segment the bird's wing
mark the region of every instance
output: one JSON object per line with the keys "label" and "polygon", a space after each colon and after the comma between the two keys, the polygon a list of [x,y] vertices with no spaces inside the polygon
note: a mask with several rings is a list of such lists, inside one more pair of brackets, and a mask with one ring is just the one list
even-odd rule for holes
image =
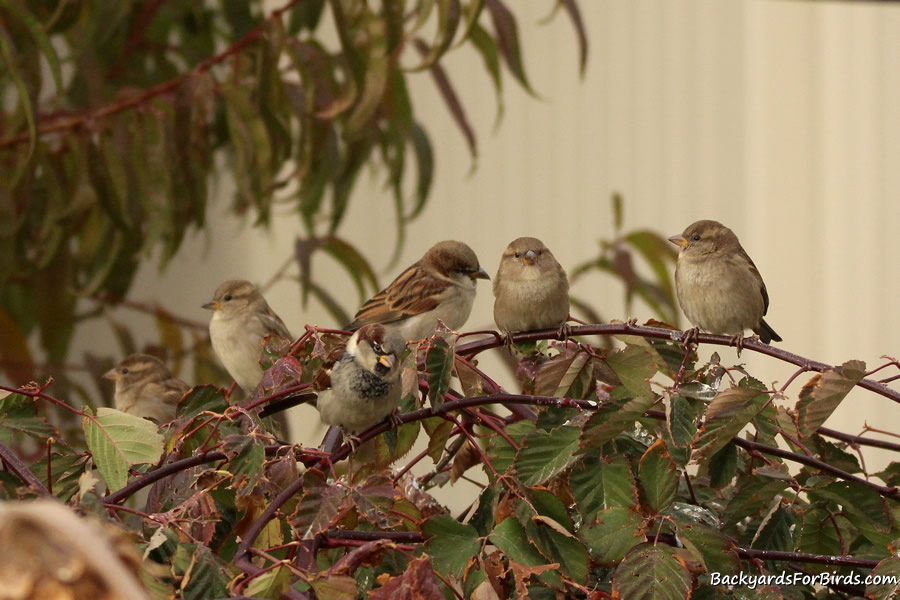
{"label": "bird's wing", "polygon": [[766,287],[760,274],[757,268],[745,250],[741,247],[738,254],[740,260],[745,263],[744,267],[747,268],[752,278],[757,280],[764,305],[763,314],[764,316],[767,312],[769,300]]}
{"label": "bird's wing", "polygon": [[360,309],[347,329],[353,331],[365,325],[374,323],[387,324],[403,320],[435,309],[455,285],[448,279],[433,276],[425,272],[417,263],[406,270],[386,288],[367,301]]}

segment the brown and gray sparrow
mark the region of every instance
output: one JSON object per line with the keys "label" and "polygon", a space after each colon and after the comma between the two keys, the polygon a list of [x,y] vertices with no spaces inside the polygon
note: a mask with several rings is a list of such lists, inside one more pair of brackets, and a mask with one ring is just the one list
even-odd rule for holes
{"label": "brown and gray sparrow", "polygon": [[254,285],[244,280],[229,280],[222,283],[216,290],[211,301],[202,306],[213,311],[209,327],[210,338],[214,351],[230,375],[245,392],[253,394],[262,377],[263,370],[259,363],[265,335],[275,335],[291,340],[292,336],[280,318],[271,309],[262,295]]}
{"label": "brown and gray sparrow", "polygon": [[688,226],[682,234],[670,237],[669,241],[680,247],[675,274],[675,285],[679,304],[690,322],[697,327],[711,333],[735,336],[739,349],[744,330],[752,329],[764,343],[783,340],[763,319],[769,304],[766,287],[759,272],[733,232],[722,224],[711,220],[700,220]]}
{"label": "brown and gray sparrow", "polygon": [[550,250],[538,239],[530,237],[520,237],[509,244],[501,258],[499,269],[493,281],[493,291],[495,298],[493,313],[498,328],[506,333],[563,327],[569,315],[568,279],[565,271],[556,260]]}
{"label": "brown and gray sparrow", "polygon": [[323,423],[341,427],[346,433],[356,434],[376,424],[393,413],[400,403],[402,387],[400,378],[401,368],[401,357],[405,349],[405,342],[398,332],[378,324],[363,325],[352,335],[343,351],[331,369],[315,380],[316,387],[320,389],[316,403]]}
{"label": "brown and gray sparrow", "polygon": [[104,374],[103,377],[115,381],[115,391],[114,398],[115,408],[123,412],[140,417],[154,420],[160,423],[168,423],[175,419],[177,404],[191,387],[180,379],[176,378],[160,360],[151,355],[136,353],[128,356],[115,367]]}
{"label": "brown and gray sparrow", "polygon": [[465,323],[471,311],[476,289],[476,279],[489,279],[488,275],[480,266],[476,255],[468,245],[457,241],[442,241],[430,248],[420,260],[405,270],[386,288],[377,294],[363,305],[347,329],[353,332],[364,325],[378,323],[396,328],[405,341],[419,340],[433,335],[439,319],[451,330],[459,330]]}

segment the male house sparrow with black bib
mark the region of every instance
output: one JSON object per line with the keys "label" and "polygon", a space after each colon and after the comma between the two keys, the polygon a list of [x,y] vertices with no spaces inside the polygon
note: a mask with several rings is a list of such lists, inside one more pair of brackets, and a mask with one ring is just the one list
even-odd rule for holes
{"label": "male house sparrow with black bib", "polygon": [[764,343],[783,340],[763,319],[769,304],[766,287],[759,272],[733,232],[717,221],[702,220],[689,225],[681,235],[672,236],[668,240],[680,247],[675,274],[676,293],[682,310],[693,325],[711,333],[735,336],[739,351],[744,329],[752,329]]}
{"label": "male house sparrow with black bib", "polygon": [[168,423],[175,419],[177,405],[186,392],[190,389],[189,385],[180,379],[175,377],[159,359],[151,355],[135,353],[122,360],[117,366],[105,373],[102,377],[115,381],[114,403],[117,410],[136,416],[154,420],[160,423]]}
{"label": "male house sparrow with black bib", "polygon": [[315,381],[316,385],[320,390],[316,403],[323,423],[341,427],[347,434],[357,434],[374,425],[393,413],[400,403],[402,389],[400,360],[405,348],[405,342],[398,332],[378,324],[370,324],[360,328],[352,335],[342,353],[329,372]]}
{"label": "male house sparrow with black bib", "polygon": [[381,291],[363,305],[347,329],[353,332],[364,325],[377,323],[395,328],[405,341],[424,339],[432,335],[439,319],[450,329],[459,330],[464,325],[471,312],[476,289],[476,279],[490,279],[470,247],[459,241],[442,241],[430,248],[421,259],[401,273],[388,287]]}
{"label": "male house sparrow with black bib", "polygon": [[493,281],[493,291],[495,298],[493,313],[498,328],[506,333],[555,328],[561,328],[568,318],[569,310],[568,279],[565,271],[556,260],[550,250],[538,239],[531,237],[520,237],[510,243],[502,255],[498,271]]}

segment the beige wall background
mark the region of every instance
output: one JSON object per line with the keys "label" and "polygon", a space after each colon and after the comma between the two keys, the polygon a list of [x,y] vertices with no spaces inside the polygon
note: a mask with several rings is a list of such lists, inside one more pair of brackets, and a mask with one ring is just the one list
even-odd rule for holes
{"label": "beige wall background", "polygon": [[[587,72],[579,79],[574,33],[562,14],[549,24],[539,24],[554,5],[550,1],[516,0],[527,70],[540,99],[530,99],[509,76],[505,78],[505,116],[496,131],[494,91],[473,50],[453,52],[445,62],[480,140],[475,172],[464,143],[426,74],[411,78],[418,115],[435,143],[437,171],[431,200],[409,235],[399,266],[381,274],[384,284],[439,239],[455,238],[469,242],[492,275],[505,245],[520,234],[540,236],[567,268],[597,253],[597,240],[612,236],[610,197],[614,190],[624,194],[626,229],[650,228],[670,236],[698,218],[717,218],[734,229],[766,280],[771,299],[768,321],[786,340],[781,346],[808,357],[833,363],[856,357],[874,367],[884,354],[900,355],[899,274],[897,270],[900,181],[900,6],[888,4],[719,0],[584,0],[580,3],[591,44]],[[203,320],[209,316],[199,308],[222,278],[239,277],[266,282],[289,253],[301,226],[287,210],[268,233],[220,216],[213,218],[212,235],[194,237],[166,272],[147,266],[134,289],[134,298],[160,301],[181,314]],[[379,270],[388,263],[395,233],[390,198],[382,191],[384,174],[376,172],[358,187],[342,234],[363,247]],[[857,434],[865,422],[897,431],[900,407],[878,396],[856,389],[827,424]],[[270,303],[296,333],[307,323],[336,326],[318,306],[301,309],[297,285],[282,281],[268,292]],[[625,315],[620,284],[597,276],[574,289],[578,296],[589,299],[608,317],[646,319],[651,313],[640,305]],[[767,383],[784,382],[794,369],[747,351],[741,360]],[[482,282],[469,325],[473,329],[491,324],[492,294]],[[346,277],[324,258],[314,265],[322,274],[334,271],[333,288],[351,299],[355,293]],[[306,431],[318,421],[309,408],[293,414],[299,441],[318,442]],[[106,330],[100,324],[80,337],[85,348]],[[217,202],[222,212],[230,199],[230,187],[222,182]],[[867,451],[868,467],[876,471],[888,458]],[[725,361],[737,361],[733,349],[719,349]],[[804,378],[791,388],[795,399]]]}

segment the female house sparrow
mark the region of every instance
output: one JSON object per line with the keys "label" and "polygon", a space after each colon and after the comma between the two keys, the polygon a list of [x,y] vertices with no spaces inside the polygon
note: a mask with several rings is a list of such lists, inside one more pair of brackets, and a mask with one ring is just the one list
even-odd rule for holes
{"label": "female house sparrow", "polygon": [[245,392],[253,394],[264,373],[259,361],[262,350],[263,338],[267,335],[275,335],[288,339],[293,339],[283,322],[271,309],[262,295],[253,284],[244,280],[227,280],[216,289],[212,300],[201,306],[214,311],[209,326],[210,338],[214,351],[230,375]]}
{"label": "female house sparrow", "polygon": [[480,266],[476,255],[468,245],[457,241],[442,241],[430,248],[420,260],[401,273],[388,287],[377,294],[363,305],[347,329],[353,332],[364,325],[376,323],[395,326],[404,340],[420,340],[432,335],[439,319],[450,329],[457,330],[464,325],[471,311],[475,294],[476,279],[489,279],[488,275]]}
{"label": "female house sparrow", "polygon": [[126,413],[164,423],[171,422],[175,418],[177,404],[190,388],[184,381],[173,376],[167,367],[158,359],[151,355],[136,353],[128,356],[115,367],[102,376],[116,382],[114,398],[115,408]]}
{"label": "female house sparrow", "polygon": [[759,272],[733,232],[722,224],[711,220],[701,220],[692,224],[680,235],[670,237],[669,241],[681,247],[676,266],[675,277],[676,292],[680,306],[692,324],[711,333],[734,335],[739,349],[744,329],[752,329],[764,343],[783,340],[763,319],[769,303],[766,287]]}
{"label": "female house sparrow", "polygon": [[566,273],[549,250],[538,238],[520,237],[509,244],[501,257],[500,266],[493,282],[494,304],[494,319],[499,329],[506,332],[526,331],[563,327],[568,317],[569,309],[568,282]]}
{"label": "female house sparrow", "polygon": [[356,434],[374,425],[391,414],[397,407],[401,398],[400,359],[406,344],[398,332],[378,324],[363,325],[355,332],[332,368],[330,374],[325,374],[316,380],[316,386],[320,388],[330,386],[319,393],[316,402],[322,422],[326,424],[340,426],[345,432]]}

